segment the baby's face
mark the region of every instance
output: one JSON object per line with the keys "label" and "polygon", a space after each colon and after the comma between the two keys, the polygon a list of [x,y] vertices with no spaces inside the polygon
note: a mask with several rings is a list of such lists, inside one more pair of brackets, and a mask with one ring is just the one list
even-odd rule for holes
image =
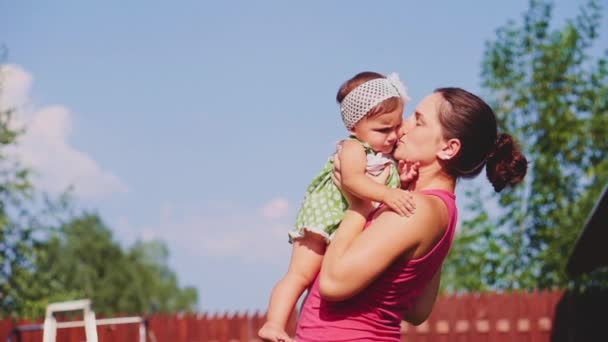
{"label": "baby's face", "polygon": [[401,104],[397,109],[391,112],[381,114],[367,118],[367,117],[358,122],[351,131],[352,134],[360,140],[369,144],[374,151],[388,154],[392,152],[394,147],[400,136],[400,131],[403,120],[403,107]]}

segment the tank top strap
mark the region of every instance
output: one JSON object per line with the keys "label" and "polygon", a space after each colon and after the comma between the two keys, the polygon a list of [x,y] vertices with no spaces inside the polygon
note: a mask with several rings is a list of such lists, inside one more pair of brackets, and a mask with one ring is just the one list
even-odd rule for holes
{"label": "tank top strap", "polygon": [[455,203],[455,197],[454,193],[445,190],[437,189],[430,189],[426,190],[421,190],[417,192],[429,195],[433,195],[439,197],[445,202],[448,207],[452,207]]}
{"label": "tank top strap", "polygon": [[455,227],[457,219],[456,197],[454,193],[449,191],[438,189],[430,189],[426,190],[422,190],[418,192],[420,193],[430,195],[438,197],[443,201],[446,206],[448,210],[448,214],[450,218],[450,225]]}

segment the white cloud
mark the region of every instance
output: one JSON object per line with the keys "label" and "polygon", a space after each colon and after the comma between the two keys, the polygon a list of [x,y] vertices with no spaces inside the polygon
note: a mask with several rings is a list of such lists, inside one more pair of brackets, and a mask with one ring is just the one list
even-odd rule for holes
{"label": "white cloud", "polygon": [[28,95],[31,87],[32,79],[31,75],[18,66],[8,64],[10,65],[0,65],[0,110],[5,110],[13,108],[20,108],[26,104]]}
{"label": "white cloud", "polygon": [[262,207],[262,212],[263,216],[269,219],[277,219],[282,217],[288,212],[289,208],[289,204],[287,200],[283,198],[276,198],[266,204]]}
{"label": "white cloud", "polygon": [[270,202],[283,203],[279,205],[281,215],[268,219],[264,211],[254,210],[233,205],[229,207],[224,204],[221,208],[207,206],[203,207],[183,206],[164,204],[160,208],[158,218],[153,220],[159,223],[136,227],[121,217],[115,226],[119,235],[125,237],[136,237],[144,240],[159,239],[167,242],[172,250],[183,250],[193,257],[233,258],[248,262],[264,261],[283,265],[290,252],[291,246],[287,241],[287,233],[292,227],[292,218],[287,215],[287,200]]}
{"label": "white cloud", "polygon": [[88,199],[103,197],[116,193],[123,193],[127,191],[127,187],[122,180],[110,171],[103,169],[92,157],[69,144],[68,139],[72,129],[71,111],[66,107],[61,105],[46,106],[38,109],[27,108],[32,76],[18,65],[2,65],[0,69],[2,77],[2,85],[0,103],[0,108],[16,108],[16,126],[25,127],[26,131],[13,151],[24,164],[36,171],[37,176],[34,182],[37,187],[55,194],[65,191],[68,187],[73,186],[75,196]]}

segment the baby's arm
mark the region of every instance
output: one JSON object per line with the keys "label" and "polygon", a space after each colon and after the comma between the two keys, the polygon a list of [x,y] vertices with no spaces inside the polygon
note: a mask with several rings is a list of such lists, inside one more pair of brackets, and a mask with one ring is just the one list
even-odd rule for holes
{"label": "baby's arm", "polygon": [[339,153],[341,179],[343,189],[360,198],[368,199],[372,201],[384,203],[400,215],[409,215],[413,210],[413,203],[410,202],[411,197],[406,191],[399,189],[392,189],[383,184],[378,183],[366,175],[366,169],[367,159],[365,151],[361,144],[355,141],[347,140],[342,143],[342,147]]}

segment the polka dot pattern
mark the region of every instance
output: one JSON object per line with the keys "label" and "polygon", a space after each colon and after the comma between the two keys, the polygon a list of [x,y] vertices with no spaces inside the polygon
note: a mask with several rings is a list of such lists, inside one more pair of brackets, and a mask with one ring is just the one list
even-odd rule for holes
{"label": "polka dot pattern", "polygon": [[[348,206],[346,199],[331,178],[333,170],[333,158],[329,158],[318,175],[312,181],[308,187],[296,219],[295,229],[289,233],[290,242],[305,235],[305,231],[311,232],[323,236],[328,243],[339,225]],[[400,182],[396,165],[392,164],[391,176],[387,180],[387,186],[395,188],[400,187]],[[364,145],[367,154],[374,153],[368,146]]]}

